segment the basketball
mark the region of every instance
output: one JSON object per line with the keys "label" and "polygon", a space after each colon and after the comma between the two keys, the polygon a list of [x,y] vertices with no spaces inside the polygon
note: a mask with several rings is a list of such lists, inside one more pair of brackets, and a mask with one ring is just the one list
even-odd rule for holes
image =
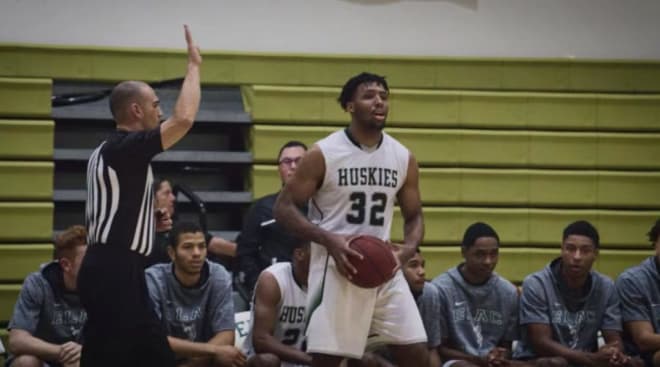
{"label": "basketball", "polygon": [[389,245],[378,238],[366,235],[361,235],[354,238],[349,242],[348,246],[365,256],[362,260],[349,256],[349,260],[356,269],[358,273],[353,275],[351,281],[356,285],[363,288],[374,288],[388,281],[394,274],[396,270],[397,264]]}

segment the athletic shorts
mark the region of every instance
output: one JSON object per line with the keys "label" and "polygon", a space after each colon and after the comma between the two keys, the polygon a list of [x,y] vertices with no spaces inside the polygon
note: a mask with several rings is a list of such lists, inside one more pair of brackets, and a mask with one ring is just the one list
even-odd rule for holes
{"label": "athletic shorts", "polygon": [[310,264],[308,300],[307,352],[360,359],[363,355],[369,336],[377,334],[385,344],[404,345],[419,343],[426,343],[427,339],[424,327],[417,306],[402,272],[399,270],[393,278],[379,287],[367,289],[356,286],[338,272],[334,260],[321,245],[313,243]]}

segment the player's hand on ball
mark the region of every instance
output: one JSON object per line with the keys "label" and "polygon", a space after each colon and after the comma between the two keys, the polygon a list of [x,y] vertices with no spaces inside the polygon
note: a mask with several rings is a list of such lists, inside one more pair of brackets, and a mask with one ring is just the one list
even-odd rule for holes
{"label": "player's hand on ball", "polygon": [[325,245],[328,251],[335,261],[337,269],[343,275],[349,279],[352,279],[352,276],[357,273],[357,269],[350,263],[349,256],[362,260],[363,256],[358,252],[350,248],[349,245],[351,238],[338,235],[331,235],[329,242]]}
{"label": "player's hand on ball", "polygon": [[184,30],[188,53],[188,60],[189,64],[195,65],[197,66],[201,65],[202,61],[201,53],[199,48],[192,38],[192,36],[188,26],[184,24]]}

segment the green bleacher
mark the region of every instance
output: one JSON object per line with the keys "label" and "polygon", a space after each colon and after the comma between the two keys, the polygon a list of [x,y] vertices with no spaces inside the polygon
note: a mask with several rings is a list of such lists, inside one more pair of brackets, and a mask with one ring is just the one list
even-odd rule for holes
{"label": "green bleacher", "polygon": [[[427,277],[433,277],[460,262],[460,240],[467,225],[478,220],[491,223],[500,233],[503,245],[497,272],[517,283],[558,255],[561,231],[570,220],[589,219],[600,229],[603,248],[595,268],[613,277],[652,253],[644,234],[660,214],[660,83],[660,62],[605,60],[436,58],[205,52],[202,78],[205,85],[241,85],[245,106],[252,115],[251,147],[254,159],[250,187],[255,198],[279,188],[274,158],[281,144],[292,138],[310,143],[347,124],[350,118],[335,101],[343,81],[361,70],[385,74],[392,88],[391,107],[387,131],[407,145],[419,160],[426,229],[423,251],[427,260]],[[135,79],[154,81],[180,77],[186,61],[183,51],[90,48],[86,47],[0,44],[0,241],[0,338],[6,338],[5,329],[23,277],[50,258],[53,221],[53,123],[49,114],[52,79],[96,82]],[[392,236],[398,240],[402,238],[401,219],[397,211]]]}
{"label": "green bleacher", "polygon": [[22,282],[26,275],[38,268],[39,264],[48,261],[52,253],[51,238],[52,234],[53,210],[52,196],[53,190],[53,138],[54,124],[50,119],[51,79],[43,79],[6,77],[6,73],[0,75],[0,180],[1,184],[0,193],[0,337],[5,345],[7,334],[5,328],[13,309]]}

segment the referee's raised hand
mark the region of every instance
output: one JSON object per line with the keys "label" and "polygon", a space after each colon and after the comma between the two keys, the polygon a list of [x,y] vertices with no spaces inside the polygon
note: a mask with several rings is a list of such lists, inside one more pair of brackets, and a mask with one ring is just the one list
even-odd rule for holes
{"label": "referee's raised hand", "polygon": [[202,59],[199,47],[195,43],[193,39],[190,31],[188,25],[184,25],[185,37],[187,45],[188,57],[188,62],[193,65],[200,66],[202,62]]}

